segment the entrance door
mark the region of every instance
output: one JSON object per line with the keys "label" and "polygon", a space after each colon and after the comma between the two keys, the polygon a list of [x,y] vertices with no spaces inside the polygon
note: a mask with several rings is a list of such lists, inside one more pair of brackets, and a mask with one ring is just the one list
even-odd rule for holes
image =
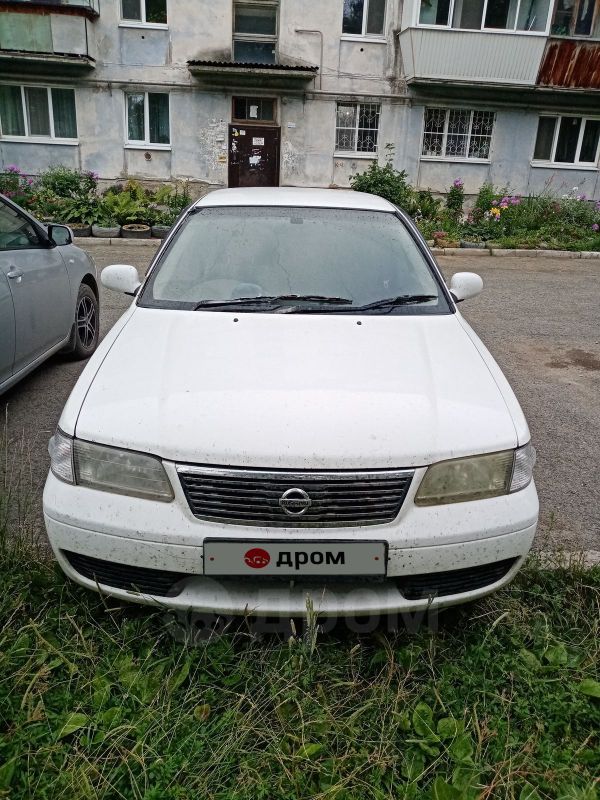
{"label": "entrance door", "polygon": [[279,167],[280,127],[274,127],[246,126],[242,125],[229,125],[229,163],[228,186],[232,187],[279,186]]}

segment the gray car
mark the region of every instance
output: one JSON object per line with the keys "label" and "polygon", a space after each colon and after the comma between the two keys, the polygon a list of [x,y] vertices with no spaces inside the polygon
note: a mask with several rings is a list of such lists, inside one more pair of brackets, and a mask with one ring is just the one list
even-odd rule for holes
{"label": "gray car", "polygon": [[97,346],[99,329],[99,297],[96,266],[89,256],[73,244],[70,228],[60,225],[43,225],[6,197],[0,194],[0,394],[60,349],[82,360],[92,355]]}

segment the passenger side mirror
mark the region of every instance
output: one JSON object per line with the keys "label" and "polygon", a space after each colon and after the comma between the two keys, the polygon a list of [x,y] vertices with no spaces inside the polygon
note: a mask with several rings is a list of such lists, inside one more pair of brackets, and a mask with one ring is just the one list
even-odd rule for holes
{"label": "passenger side mirror", "polygon": [[107,288],[119,292],[134,296],[141,285],[137,270],[134,266],[122,264],[116,264],[105,267],[101,274],[101,282]]}
{"label": "passenger side mirror", "polygon": [[461,272],[453,275],[450,282],[450,291],[456,303],[477,296],[483,290],[483,282],[481,277],[475,273],[465,272]]}
{"label": "passenger side mirror", "polygon": [[65,225],[58,225],[52,224],[48,226],[47,232],[49,238],[56,246],[62,246],[70,244],[73,242],[73,235],[69,227]]}

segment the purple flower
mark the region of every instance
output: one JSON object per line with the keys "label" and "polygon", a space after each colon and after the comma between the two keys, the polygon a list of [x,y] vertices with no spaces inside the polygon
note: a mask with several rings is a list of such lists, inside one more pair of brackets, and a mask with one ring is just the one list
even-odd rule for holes
{"label": "purple flower", "polygon": [[578,201],[584,201],[587,199],[585,194],[580,194],[582,195],[578,195],[577,198]]}
{"label": "purple flower", "polygon": [[18,174],[20,173],[20,169],[15,165],[11,164],[12,165],[8,165],[5,169],[5,172]]}
{"label": "purple flower", "polygon": [[515,206],[520,204],[521,200],[521,198],[517,196],[514,196],[510,198],[510,201],[511,205]]}
{"label": "purple flower", "polygon": [[460,189],[462,189],[464,185],[462,179],[458,178],[453,181],[453,187]]}
{"label": "purple flower", "polygon": [[596,223],[595,222],[592,226],[592,230],[595,232],[598,232],[600,229],[600,225]]}

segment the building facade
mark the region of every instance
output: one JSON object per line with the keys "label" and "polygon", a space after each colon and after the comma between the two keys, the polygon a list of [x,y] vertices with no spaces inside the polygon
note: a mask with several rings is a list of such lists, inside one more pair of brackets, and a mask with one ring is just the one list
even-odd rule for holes
{"label": "building facade", "polygon": [[470,194],[487,181],[521,195],[549,188],[561,195],[576,187],[590,198],[600,198],[600,0],[287,0],[0,0],[0,168],[14,163],[32,175],[56,163],[93,171],[109,182],[129,176],[151,180],[191,179],[208,188],[250,185],[347,186],[351,175],[392,154],[395,167],[406,170],[412,183],[441,193],[459,176]]}

